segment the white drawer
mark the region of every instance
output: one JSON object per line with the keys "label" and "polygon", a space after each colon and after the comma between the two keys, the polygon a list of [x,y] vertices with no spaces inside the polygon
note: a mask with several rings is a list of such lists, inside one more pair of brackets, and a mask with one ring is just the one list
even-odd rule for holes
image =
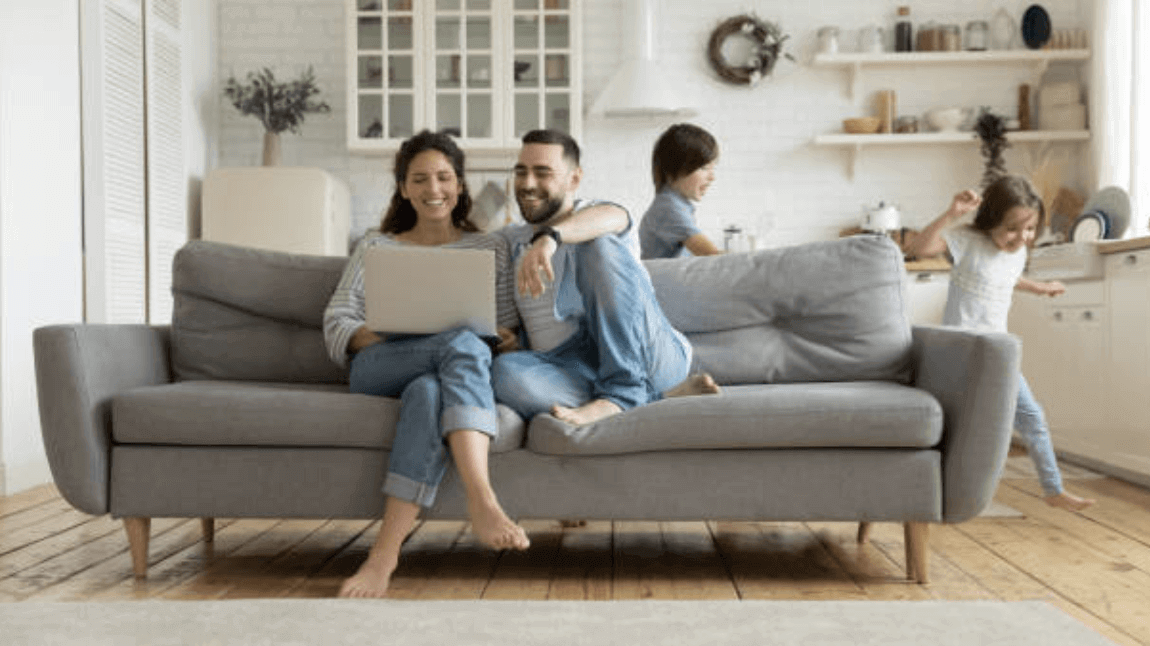
{"label": "white drawer", "polygon": [[1103,281],[1073,281],[1064,283],[1066,287],[1066,293],[1050,299],[1051,303],[1058,306],[1079,306],[1102,305],[1106,302],[1105,295],[1105,285]]}

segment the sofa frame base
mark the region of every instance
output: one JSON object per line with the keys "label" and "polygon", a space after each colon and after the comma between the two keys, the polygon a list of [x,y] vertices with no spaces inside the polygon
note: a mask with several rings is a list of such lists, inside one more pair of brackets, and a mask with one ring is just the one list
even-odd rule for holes
{"label": "sofa frame base", "polygon": [[[928,560],[929,522],[905,522],[904,527],[904,541],[907,578],[921,584],[929,583]],[[144,580],[147,576],[151,518],[143,517],[128,517],[123,519],[124,528],[127,533],[135,578]],[[212,543],[214,539],[214,518],[202,518],[201,523],[205,543]],[[860,544],[868,540],[871,523],[865,521],[859,523],[857,539]]]}

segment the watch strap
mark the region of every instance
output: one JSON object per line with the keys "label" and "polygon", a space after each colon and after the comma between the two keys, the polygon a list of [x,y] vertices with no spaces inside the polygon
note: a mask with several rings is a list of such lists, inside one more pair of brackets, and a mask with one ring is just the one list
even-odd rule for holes
{"label": "watch strap", "polygon": [[553,227],[548,225],[544,225],[537,230],[532,236],[530,240],[532,244],[541,237],[546,236],[551,237],[555,242],[557,246],[561,246],[563,243],[560,233]]}

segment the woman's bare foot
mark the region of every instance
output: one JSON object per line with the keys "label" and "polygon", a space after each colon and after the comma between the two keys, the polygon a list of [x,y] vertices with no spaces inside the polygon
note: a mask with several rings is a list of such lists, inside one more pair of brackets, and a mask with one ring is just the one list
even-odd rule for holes
{"label": "woman's bare foot", "polygon": [[1079,497],[1064,491],[1062,493],[1044,497],[1043,500],[1049,505],[1055,507],[1072,511],[1080,511],[1089,507],[1096,503],[1096,499],[1088,499]]}
{"label": "woman's bare foot", "polygon": [[706,373],[701,373],[692,375],[676,386],[664,392],[664,397],[676,397],[702,395],[710,395],[721,394],[721,389],[710,374]]}
{"label": "woman's bare foot", "polygon": [[509,549],[525,550],[530,546],[530,542],[524,529],[506,516],[497,502],[493,502],[469,504],[469,514],[473,532],[483,544],[496,550]]}
{"label": "woman's bare foot", "polygon": [[558,419],[572,425],[579,426],[591,424],[611,416],[621,413],[622,409],[616,404],[607,399],[597,399],[576,408],[570,408],[554,405],[551,410],[551,414]]}
{"label": "woman's bare foot", "polygon": [[388,562],[384,559],[376,559],[369,557],[360,567],[356,574],[344,581],[337,595],[341,598],[385,598],[390,581],[390,577],[397,566],[397,562]]}

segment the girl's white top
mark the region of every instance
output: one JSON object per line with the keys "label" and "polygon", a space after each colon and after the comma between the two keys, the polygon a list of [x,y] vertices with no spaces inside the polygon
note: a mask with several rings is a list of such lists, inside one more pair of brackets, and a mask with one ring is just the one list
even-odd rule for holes
{"label": "girl's white top", "polygon": [[1013,291],[1025,268],[1028,250],[1025,246],[1014,252],[1001,251],[993,242],[988,234],[968,226],[960,226],[944,231],[942,235],[953,261],[947,300],[942,324],[978,330],[1005,332]]}

